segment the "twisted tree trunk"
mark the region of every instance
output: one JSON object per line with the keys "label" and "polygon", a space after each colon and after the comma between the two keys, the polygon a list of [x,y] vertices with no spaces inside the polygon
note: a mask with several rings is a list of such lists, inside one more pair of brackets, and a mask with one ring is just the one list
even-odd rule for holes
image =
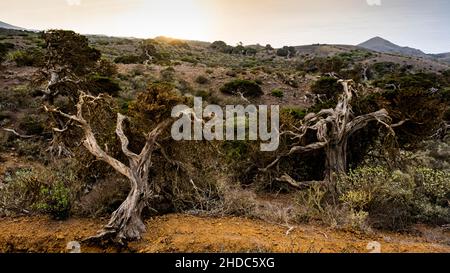
{"label": "twisted tree trunk", "polygon": [[108,223],[97,237],[102,237],[109,234],[114,235],[120,240],[127,240],[140,239],[141,235],[146,229],[141,217],[142,211],[151,197],[151,191],[149,188],[147,179],[139,177],[133,177],[130,181],[132,186],[127,198],[125,200],[120,206],[112,215]]}
{"label": "twisted tree trunk", "polygon": [[[305,153],[323,148],[326,156],[324,179],[328,184],[334,184],[334,176],[347,172],[347,152],[348,140],[354,133],[368,125],[369,123],[374,121],[382,124],[393,132],[390,125],[391,119],[385,108],[375,112],[360,116],[354,118],[352,110],[351,103],[353,95],[357,91],[352,87],[353,81],[340,81],[344,89],[344,92],[334,109],[324,109],[317,113],[310,113],[304,118],[302,126],[294,131],[288,131],[282,133],[292,135],[300,143],[304,138],[308,131],[312,130],[316,132],[317,142],[311,143],[307,145],[294,145],[289,152],[278,156],[275,160],[262,170],[266,171],[277,164],[281,158],[295,154]],[[281,180],[286,180],[286,176]]]}
{"label": "twisted tree trunk", "polygon": [[325,180],[332,182],[333,180],[334,174],[346,173],[347,159],[347,139],[338,143],[327,145],[325,148],[326,157],[325,168]]}
{"label": "twisted tree trunk", "polygon": [[126,241],[140,239],[143,232],[145,232],[145,226],[142,220],[141,214],[143,209],[154,195],[153,191],[150,189],[148,181],[149,175],[149,171],[152,161],[152,154],[156,147],[156,141],[158,137],[170,124],[169,120],[161,123],[152,131],[147,136],[146,143],[140,154],[136,154],[128,149],[129,141],[123,130],[123,122],[127,118],[119,113],[117,118],[116,133],[120,140],[122,151],[127,157],[129,161],[128,166],[116,159],[108,155],[98,144],[92,129],[88,122],[83,117],[82,109],[86,99],[94,101],[102,98],[100,97],[93,97],[82,92],[77,105],[77,115],[69,115],[55,109],[45,109],[49,112],[56,112],[65,117],[78,123],[84,132],[84,138],[83,143],[89,152],[101,160],[107,163],[120,173],[129,179],[131,185],[131,189],[126,199],[112,215],[107,225],[95,236],[89,239],[107,239],[112,238],[115,242],[123,243]]}

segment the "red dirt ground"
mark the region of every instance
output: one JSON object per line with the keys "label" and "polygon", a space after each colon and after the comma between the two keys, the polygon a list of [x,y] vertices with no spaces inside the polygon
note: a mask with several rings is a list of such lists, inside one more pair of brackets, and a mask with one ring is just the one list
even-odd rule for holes
{"label": "red dirt ground", "polygon": [[[297,226],[286,236],[287,228],[260,221],[234,217],[217,218],[201,217],[178,214],[172,214],[147,220],[147,232],[141,241],[130,243],[127,249],[105,248],[87,246],[82,243],[82,252],[133,252],[146,253],[169,252],[267,252],[334,253],[339,252],[362,253],[369,252],[366,248],[368,243],[372,241],[378,241],[382,247],[381,251],[398,253],[413,252],[450,252],[450,245],[438,241],[412,235],[376,232],[369,235],[334,230],[323,227],[307,225],[303,226]],[[56,253],[65,252],[65,247],[68,242],[75,240],[79,241],[96,233],[103,223],[99,220],[87,219],[70,219],[66,221],[55,221],[45,217],[29,217],[0,219],[0,252],[33,252]],[[440,234],[448,240],[450,233]]]}

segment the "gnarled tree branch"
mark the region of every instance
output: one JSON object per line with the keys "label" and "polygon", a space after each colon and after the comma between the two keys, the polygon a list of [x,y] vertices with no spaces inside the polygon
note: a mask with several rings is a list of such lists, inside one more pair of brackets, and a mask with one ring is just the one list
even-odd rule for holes
{"label": "gnarled tree branch", "polygon": [[[340,80],[344,90],[338,101],[337,106],[333,109],[324,109],[316,113],[310,113],[304,118],[301,126],[293,131],[286,131],[281,134],[292,134],[297,141],[288,152],[279,156],[265,168],[260,170],[265,171],[275,166],[279,162],[281,158],[289,156],[296,153],[304,153],[320,149],[324,149],[326,156],[325,180],[329,182],[333,182],[334,174],[338,174],[346,171],[347,143],[351,135],[365,127],[371,122],[375,121],[385,126],[393,133],[391,122],[388,112],[384,109],[354,118],[353,114],[351,104],[354,95],[356,91],[353,87],[353,81],[348,81]],[[302,144],[308,131],[315,131],[316,135],[317,141],[309,144]],[[286,181],[286,179],[281,180]]]}
{"label": "gnarled tree branch", "polygon": [[123,123],[126,117],[119,113],[117,118],[116,133],[120,140],[122,151],[127,157],[129,161],[128,166],[109,155],[98,144],[93,131],[89,123],[83,118],[83,107],[86,100],[90,100],[91,103],[101,99],[101,97],[94,97],[81,92],[77,106],[77,115],[70,115],[56,109],[51,109],[45,107],[46,111],[57,113],[66,118],[75,121],[83,129],[84,135],[83,143],[90,153],[111,166],[117,171],[129,179],[131,186],[131,190],[127,198],[113,214],[108,224],[100,231],[98,235],[90,238],[95,240],[107,237],[111,237],[116,241],[122,243],[129,240],[140,239],[142,234],[145,230],[145,226],[141,218],[141,214],[143,209],[154,194],[148,185],[149,169],[151,165],[151,156],[156,147],[156,141],[158,137],[170,124],[170,119],[161,123],[147,135],[146,143],[139,156],[128,149],[129,141],[124,132],[123,127]]}

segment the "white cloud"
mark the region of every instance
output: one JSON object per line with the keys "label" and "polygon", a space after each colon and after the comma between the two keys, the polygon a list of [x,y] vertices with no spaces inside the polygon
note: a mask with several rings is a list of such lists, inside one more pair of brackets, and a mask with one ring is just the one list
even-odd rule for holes
{"label": "white cloud", "polygon": [[370,6],[381,6],[382,4],[382,0],[366,0],[367,4]]}
{"label": "white cloud", "polygon": [[81,5],[81,1],[83,0],[66,0],[66,3],[70,6],[77,6]]}

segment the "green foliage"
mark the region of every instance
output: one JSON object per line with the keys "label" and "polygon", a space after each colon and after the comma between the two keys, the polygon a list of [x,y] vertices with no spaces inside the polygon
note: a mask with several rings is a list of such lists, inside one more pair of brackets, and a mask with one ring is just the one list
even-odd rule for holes
{"label": "green foliage", "polygon": [[397,76],[398,75],[391,75],[387,76],[380,80],[375,81],[374,83],[377,87],[384,88],[388,85],[394,85],[403,90],[419,90],[424,91],[429,89],[433,87],[438,89],[442,84],[441,80],[437,74],[429,73],[417,73],[415,74],[409,74]]}
{"label": "green foliage", "polygon": [[284,92],[282,90],[278,89],[275,89],[271,91],[272,96],[279,98],[280,98],[284,97]]}
{"label": "green foliage", "polygon": [[19,169],[9,173],[5,177],[6,186],[0,191],[0,208],[13,213],[20,213],[24,210],[30,210],[34,203],[39,200],[40,192],[40,188],[42,184],[41,180],[38,178],[44,178],[45,176],[41,174],[37,175],[32,169]]}
{"label": "green foliage", "polygon": [[210,46],[210,48],[219,52],[225,53],[228,54],[234,54],[241,55],[254,56],[256,55],[258,51],[256,48],[252,47],[246,47],[241,44],[239,44],[235,47],[226,44],[225,42],[221,41],[214,41]]}
{"label": "green foliage", "polygon": [[255,97],[260,96],[264,93],[263,92],[261,88],[256,82],[248,80],[237,79],[227,83],[219,90],[222,92],[228,94],[236,95],[240,92],[245,96]]}
{"label": "green foliage", "polygon": [[374,54],[371,52],[366,50],[356,49],[354,50],[352,50],[349,52],[340,53],[336,56],[340,58],[341,58],[346,62],[353,63],[357,61],[360,61],[373,57]]}
{"label": "green foliage", "polygon": [[245,157],[249,150],[249,148],[248,144],[244,141],[226,141],[223,145],[223,147],[226,153],[227,159],[231,162],[236,162],[240,160]]}
{"label": "green foliage", "polygon": [[294,57],[296,55],[297,51],[295,48],[296,47],[288,46],[284,46],[284,47],[277,50],[276,55],[282,57],[288,57],[286,58]]}
{"label": "green foliage", "polygon": [[19,85],[10,90],[7,92],[0,92],[0,110],[3,111],[7,110],[9,111],[13,111],[17,110],[21,108],[25,108],[37,106],[36,101],[31,97],[29,89],[27,85]]}
{"label": "green foliage", "polygon": [[116,65],[112,62],[106,59],[100,59],[98,63],[98,67],[96,71],[97,74],[104,77],[112,77],[117,75],[118,73],[118,69]]}
{"label": "green foliage", "polygon": [[160,56],[157,47],[159,44],[156,40],[152,39],[148,39],[144,41],[143,40],[141,47],[142,52],[141,57],[144,59],[148,59],[150,55],[153,58],[159,58]]}
{"label": "green foliage", "polygon": [[245,47],[243,51],[243,54],[249,56],[255,56],[257,54],[258,50],[256,48],[250,47]]}
{"label": "green foliage", "polygon": [[160,74],[161,76],[161,81],[166,82],[173,82],[175,79],[175,69],[172,67],[170,66],[165,69],[161,70]]}
{"label": "green foliage", "polygon": [[323,73],[329,73],[334,72],[338,73],[349,65],[347,61],[343,58],[339,56],[334,56],[332,57],[316,57],[300,62],[297,66],[297,70],[302,71],[309,73],[314,73],[318,72]]}
{"label": "green foliage", "polygon": [[117,96],[119,92],[121,89],[118,82],[110,77],[102,76],[96,74],[90,76],[87,83],[87,87],[92,94],[97,95],[104,93],[113,96]]}
{"label": "green foliage", "polygon": [[275,49],[269,44],[268,43],[265,47],[265,50],[268,51],[272,51]]}
{"label": "green foliage", "polygon": [[326,95],[327,99],[336,99],[339,95],[343,93],[343,87],[338,81],[338,80],[332,77],[322,77],[314,83],[311,87],[311,91],[315,94],[322,94]]}
{"label": "green foliage", "polygon": [[46,43],[47,57],[47,64],[54,67],[59,66],[66,66],[77,75],[84,75],[90,72],[94,68],[96,67],[97,63],[101,56],[101,52],[96,49],[90,47],[87,37],[76,33],[72,31],[58,30],[50,30],[43,33],[42,36]]}
{"label": "green foliage", "polygon": [[15,45],[11,43],[0,43],[0,64],[6,58],[8,51],[14,49],[15,47]]}
{"label": "green foliage", "polygon": [[206,77],[201,75],[197,77],[196,76],[195,82],[202,85],[209,83],[209,79]]}
{"label": "green foliage", "polygon": [[48,213],[56,219],[64,219],[69,216],[74,198],[80,190],[79,182],[72,169],[72,165],[67,162],[61,164],[57,164],[52,170],[43,168],[30,168],[18,169],[11,173],[5,178],[6,186],[0,192],[0,208],[12,213],[22,213],[23,211]]}
{"label": "green foliage", "polygon": [[[383,108],[387,110],[392,118],[394,123],[407,120],[403,125],[395,129],[397,139],[402,148],[412,149],[422,141],[432,135],[440,128],[443,121],[448,110],[448,98],[445,90],[445,79],[437,74],[425,73],[407,74],[395,73],[387,75],[381,79],[373,81],[376,86],[385,89],[384,92],[372,94],[365,97],[357,97],[353,109],[358,115],[376,111]],[[431,91],[433,87],[438,91]]]}
{"label": "green foliage", "polygon": [[40,116],[36,115],[28,115],[24,117],[19,121],[19,128],[23,131],[28,135],[40,135],[43,133],[45,126],[44,122]]}
{"label": "green foliage", "polygon": [[26,49],[28,50],[19,50],[13,51],[8,54],[8,59],[11,61],[15,62],[17,66],[42,66],[44,57],[41,51],[30,49]]}
{"label": "green foliage", "polygon": [[70,189],[65,186],[63,182],[59,181],[49,186],[42,186],[40,192],[41,197],[41,201],[36,204],[36,208],[41,211],[49,214],[56,219],[60,220],[65,219],[69,217],[71,207],[70,198]]}
{"label": "green foliage", "polygon": [[217,41],[213,42],[210,46],[210,48],[217,50],[221,50],[227,47],[227,44],[223,41]]}
{"label": "green foliage", "polygon": [[195,92],[195,96],[198,97],[203,97],[201,98],[206,99],[210,97],[211,95],[211,93],[205,90],[199,90]]}
{"label": "green foliage", "polygon": [[144,61],[142,57],[137,55],[125,55],[117,57],[114,60],[115,63],[130,64],[138,64],[143,62]]}
{"label": "green foliage", "polygon": [[153,83],[148,86],[146,91],[139,93],[135,101],[129,106],[129,110],[136,116],[142,116],[144,120],[151,121],[161,121],[171,116],[171,112],[173,107],[186,101],[185,99],[175,92],[173,85],[168,83]]}
{"label": "green foliage", "polygon": [[400,66],[400,65],[397,64],[392,62],[379,62],[374,64],[369,67],[369,71],[371,72],[373,78],[378,79],[385,77],[385,76],[395,74],[399,70]]}
{"label": "green foliage", "polygon": [[214,41],[210,46],[211,49],[224,53],[228,53],[229,54],[233,53],[234,49],[233,47],[226,44],[225,42],[221,41]]}
{"label": "green foliage", "polygon": [[285,108],[283,109],[282,110],[282,114],[285,113],[291,116],[296,119],[301,120],[306,116],[306,111],[305,109],[297,108]]}
{"label": "green foliage", "polygon": [[356,212],[363,212],[367,213],[371,223],[374,227],[394,229],[402,229],[419,220],[428,223],[438,224],[450,221],[450,208],[448,203],[450,196],[450,175],[446,172],[424,168],[414,168],[407,172],[397,171],[391,172],[382,167],[362,167],[350,172],[347,176],[339,176],[337,188],[340,195],[340,201],[349,209]]}

